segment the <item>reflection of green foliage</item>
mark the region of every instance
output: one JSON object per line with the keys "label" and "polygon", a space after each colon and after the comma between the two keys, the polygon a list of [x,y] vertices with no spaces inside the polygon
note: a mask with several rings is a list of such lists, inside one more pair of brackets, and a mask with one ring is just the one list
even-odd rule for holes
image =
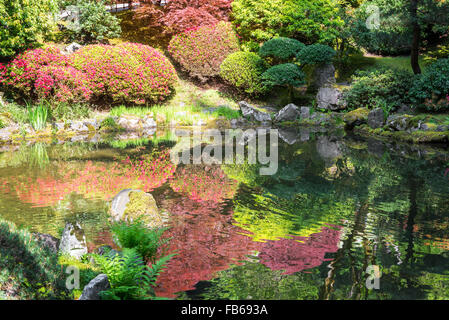
{"label": "reflection of green foliage", "polygon": [[228,270],[219,272],[217,277],[212,280],[212,286],[206,289],[201,298],[212,300],[222,299],[237,300],[253,299],[258,300],[291,300],[296,299],[309,300],[318,298],[318,293],[319,283],[313,274],[297,273],[293,275],[283,275],[281,271],[272,271],[267,267],[262,264],[247,262],[245,265],[232,267]]}

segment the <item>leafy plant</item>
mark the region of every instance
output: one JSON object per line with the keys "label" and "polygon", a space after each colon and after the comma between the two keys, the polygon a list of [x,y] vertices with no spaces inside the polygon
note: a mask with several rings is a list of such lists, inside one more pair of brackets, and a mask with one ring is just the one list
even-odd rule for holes
{"label": "leafy plant", "polygon": [[40,0],[32,1],[2,0],[0,3],[0,57],[10,57],[19,52],[32,46],[36,46],[43,42],[44,38],[49,35],[55,30],[56,25],[52,16],[56,14],[57,10],[57,0]]}
{"label": "leafy plant", "polygon": [[168,51],[174,59],[177,62],[192,76],[204,81],[211,77],[217,76],[220,72],[220,66],[228,55],[239,50],[238,38],[230,23],[221,22],[212,26],[204,26],[185,31],[173,37],[168,47]]}
{"label": "leafy plant", "polygon": [[271,58],[274,62],[273,64],[285,63],[292,59],[296,57],[299,52],[306,47],[303,43],[295,39],[283,37],[277,37],[267,41],[260,47],[259,51],[259,55],[264,58]]}
{"label": "leafy plant", "polygon": [[336,54],[335,50],[327,45],[318,44],[314,44],[305,47],[297,53],[297,59],[300,61],[301,65],[320,65],[330,63]]}
{"label": "leafy plant", "polygon": [[147,228],[141,219],[136,219],[133,223],[121,221],[117,222],[110,226],[117,244],[123,248],[135,249],[138,254],[147,262],[154,263],[159,249],[165,249],[164,247],[170,240],[170,238],[166,239],[162,239],[162,235],[168,228],[151,229]]}
{"label": "leafy plant", "polygon": [[45,102],[40,102],[37,106],[31,107],[30,104],[27,104],[27,108],[29,117],[29,121],[34,130],[41,130],[45,128],[46,126],[47,119],[48,115],[48,110],[47,103]]}
{"label": "leafy plant", "polygon": [[71,41],[76,40],[86,43],[96,42],[100,42],[106,39],[116,38],[120,36],[121,32],[120,24],[120,20],[114,16],[106,9],[104,1],[83,0],[79,0],[70,5],[75,5],[79,10],[79,20],[77,24],[70,25],[69,30],[69,37]]}
{"label": "leafy plant", "polygon": [[253,53],[240,51],[231,54],[224,60],[220,67],[220,76],[225,80],[233,85],[237,88],[249,94],[257,95],[266,91],[261,78],[262,74],[267,68],[266,63],[257,55]]}

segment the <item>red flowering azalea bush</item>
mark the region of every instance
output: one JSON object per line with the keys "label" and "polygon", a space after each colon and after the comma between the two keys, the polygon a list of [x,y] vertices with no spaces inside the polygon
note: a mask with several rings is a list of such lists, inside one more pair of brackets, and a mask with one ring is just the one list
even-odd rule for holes
{"label": "red flowering azalea bush", "polygon": [[177,76],[174,68],[167,58],[159,51],[151,47],[144,45],[132,43],[124,43],[116,46],[102,45],[92,45],[81,48],[71,56],[71,64],[77,69],[85,73],[91,82],[91,89],[96,99],[104,98],[114,103],[131,103],[138,104],[153,103],[164,100],[171,92],[177,80]]}
{"label": "red flowering azalea bush", "polygon": [[169,52],[178,63],[193,76],[205,81],[209,77],[217,76],[220,71],[220,65],[228,55],[239,50],[238,38],[230,23],[225,22],[221,22],[212,26],[204,26],[199,28],[188,30],[178,35],[175,35],[170,42],[168,49]]}

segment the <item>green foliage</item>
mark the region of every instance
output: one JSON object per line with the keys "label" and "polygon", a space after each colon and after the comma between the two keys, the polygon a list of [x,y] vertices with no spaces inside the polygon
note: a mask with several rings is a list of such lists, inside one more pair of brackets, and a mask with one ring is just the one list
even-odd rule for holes
{"label": "green foliage", "polygon": [[154,263],[159,249],[160,248],[164,249],[164,247],[170,240],[170,238],[166,239],[162,239],[162,235],[168,228],[151,229],[147,228],[143,222],[139,219],[131,223],[122,221],[114,223],[111,228],[115,239],[118,245],[123,248],[135,249],[138,254],[143,257],[145,261]]}
{"label": "green foliage", "polygon": [[369,70],[356,72],[351,87],[343,92],[349,108],[357,109],[361,106],[371,108],[381,107],[385,105],[395,108],[399,107],[403,104],[409,103],[408,92],[413,83],[413,74],[409,71],[384,68],[378,68]]}
{"label": "green foliage", "polygon": [[288,62],[295,57],[301,50],[305,48],[305,45],[301,42],[297,40],[289,38],[283,37],[278,37],[269,40],[262,45],[259,50],[259,55],[264,58],[270,58],[274,60],[276,65],[283,62]]}
{"label": "green foliage", "polygon": [[36,106],[32,107],[28,103],[27,106],[28,113],[29,119],[29,121],[34,130],[40,130],[45,128],[48,116],[48,103],[44,101],[40,101]]}
{"label": "green foliage", "polygon": [[335,50],[327,45],[317,44],[306,46],[306,47],[297,53],[297,58],[302,65],[320,65],[324,64],[331,63],[336,54]]}
{"label": "green foliage", "polygon": [[344,23],[342,19],[336,14],[338,7],[336,2],[332,0],[305,0],[301,1],[269,0],[265,1],[253,0],[233,0],[232,7],[233,22],[236,28],[237,32],[241,37],[241,42],[244,48],[254,51],[259,50],[259,44],[276,37],[283,37],[294,38],[305,43],[330,43],[334,41],[338,34],[337,27]]}
{"label": "green foliage", "polygon": [[267,68],[266,63],[257,55],[253,53],[239,51],[231,54],[224,60],[220,67],[220,76],[237,88],[247,93],[256,95],[264,92],[266,88],[263,86],[261,78],[262,74]]}
{"label": "green foliage", "polygon": [[290,63],[273,66],[263,73],[262,78],[264,82],[267,86],[278,86],[297,87],[305,84],[305,74],[296,64]]}
{"label": "green foliage", "polygon": [[432,111],[447,110],[449,107],[449,59],[441,59],[427,67],[425,71],[422,75],[418,75],[413,85],[410,90],[410,95],[413,102],[418,106]]}
{"label": "green foliage", "polygon": [[79,22],[68,25],[68,36],[70,41],[76,40],[84,43],[101,42],[107,39],[115,38],[119,37],[121,33],[120,20],[107,11],[103,0],[98,1],[90,0],[79,0],[70,5],[76,5],[79,9]]}
{"label": "green foliage", "polygon": [[57,0],[37,0],[33,1],[19,0],[0,0],[0,57],[9,57],[25,49],[43,42],[44,38],[48,35],[55,29],[56,25],[52,15],[55,15],[57,11]]}

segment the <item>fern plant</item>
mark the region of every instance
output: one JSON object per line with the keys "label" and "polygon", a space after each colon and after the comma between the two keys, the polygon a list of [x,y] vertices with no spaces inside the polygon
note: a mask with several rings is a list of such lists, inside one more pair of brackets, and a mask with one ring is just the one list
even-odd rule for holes
{"label": "fern plant", "polygon": [[141,219],[137,219],[132,222],[126,222],[122,221],[114,223],[111,227],[114,237],[115,242],[122,248],[130,248],[135,249],[140,256],[144,259],[145,263],[155,263],[158,250],[162,250],[161,254],[165,255],[166,245],[170,240],[170,238],[163,239],[162,235],[168,228],[151,229],[147,228]]}
{"label": "fern plant", "polygon": [[150,267],[144,264],[143,260],[136,249],[132,249],[124,248],[121,254],[110,252],[104,255],[92,254],[95,262],[99,267],[108,277],[111,289],[100,293],[102,299],[113,300],[131,300],[156,299],[153,288],[156,282],[158,275],[166,268],[165,264],[175,255],[173,254],[167,255],[158,260]]}

